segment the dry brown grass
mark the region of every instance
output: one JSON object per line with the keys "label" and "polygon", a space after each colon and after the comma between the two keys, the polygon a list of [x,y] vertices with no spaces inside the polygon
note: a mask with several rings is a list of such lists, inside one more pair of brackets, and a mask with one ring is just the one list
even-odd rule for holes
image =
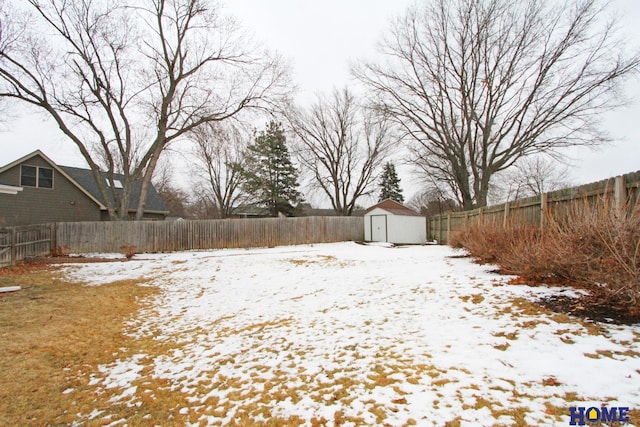
{"label": "dry brown grass", "polygon": [[292,264],[299,267],[320,266],[330,266],[334,267],[345,268],[351,266],[353,262],[342,260],[338,260],[336,257],[328,255],[317,255],[313,256],[308,256],[301,258],[294,258],[286,259],[284,262]]}
{"label": "dry brown grass", "polygon": [[[13,272],[5,271],[0,277],[0,286],[22,286],[21,291],[0,296],[0,405],[0,425],[26,425],[67,424],[77,419],[76,413],[90,413],[96,406],[96,398],[84,379],[99,365],[113,360],[113,355],[131,339],[122,334],[123,321],[137,310],[140,299],[154,292],[154,288],[137,286],[136,282],[120,282],[98,287],[88,287],[66,282],[55,271],[47,269],[18,269]],[[74,389],[74,393],[64,394],[66,389]]]}

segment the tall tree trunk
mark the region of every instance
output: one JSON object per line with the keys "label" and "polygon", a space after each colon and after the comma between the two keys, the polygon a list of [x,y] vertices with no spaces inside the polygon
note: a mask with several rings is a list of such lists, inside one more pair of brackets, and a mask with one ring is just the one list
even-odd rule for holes
{"label": "tall tree trunk", "polygon": [[155,153],[151,158],[145,170],[141,184],[138,202],[136,211],[135,220],[142,220],[144,215],[146,201],[149,187],[151,183],[151,179],[152,177],[160,157],[160,153]]}

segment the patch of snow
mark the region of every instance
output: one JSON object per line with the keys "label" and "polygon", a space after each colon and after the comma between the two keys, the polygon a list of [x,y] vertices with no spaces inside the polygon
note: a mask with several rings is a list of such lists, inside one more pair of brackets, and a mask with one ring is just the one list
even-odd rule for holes
{"label": "patch of snow", "polygon": [[[545,405],[568,406],[564,396],[575,394],[578,406],[605,403],[640,408],[640,327],[600,325],[603,333],[594,336],[585,323],[543,314],[530,314],[513,302],[519,300],[529,301],[552,295],[577,293],[570,289],[505,285],[508,278],[490,272],[491,266],[480,266],[465,258],[451,258],[461,253],[443,246],[408,246],[396,251],[383,246],[340,243],[260,249],[144,255],[144,262],[76,265],[65,270],[71,279],[100,285],[114,280],[146,278],[161,290],[146,309],[128,323],[128,334],[171,344],[164,354],[136,355],[100,367],[101,377],[92,379],[90,385],[119,391],[114,399],[136,405],[141,399],[143,388],[130,385],[145,376],[167,381],[171,388],[187,394],[194,409],[215,396],[221,404],[233,396],[240,403],[266,406],[274,417],[298,416],[310,423],[314,417],[333,421],[335,414],[363,419],[366,424],[379,424],[375,412],[384,411],[386,424],[401,425],[412,419],[420,425],[439,426],[460,416],[460,425],[515,424],[508,411],[528,407],[526,422],[531,425],[556,424]],[[217,408],[210,408],[200,421],[211,424],[226,424],[234,420],[234,411],[216,417]],[[277,393],[285,399],[264,404],[264,393]],[[217,386],[203,386],[203,377]],[[491,402],[494,413],[481,399]],[[253,421],[263,420],[258,412]]]}

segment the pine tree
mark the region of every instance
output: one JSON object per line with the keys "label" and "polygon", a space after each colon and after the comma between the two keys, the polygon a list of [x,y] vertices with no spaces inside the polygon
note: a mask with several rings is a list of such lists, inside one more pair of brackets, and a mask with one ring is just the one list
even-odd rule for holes
{"label": "pine tree", "polygon": [[379,184],[380,190],[379,202],[389,199],[402,203],[405,201],[400,186],[400,180],[397,175],[394,164],[386,162],[381,180]]}
{"label": "pine tree", "polygon": [[266,130],[262,131],[256,136],[255,144],[248,146],[246,165],[243,170],[243,175],[245,179],[244,189],[258,198],[258,204],[269,209],[272,216],[277,217],[280,212],[289,216],[293,215],[296,205],[302,201],[302,195],[297,191],[298,183],[298,172],[292,163],[286,143],[286,137],[280,124],[272,121],[267,126]]}

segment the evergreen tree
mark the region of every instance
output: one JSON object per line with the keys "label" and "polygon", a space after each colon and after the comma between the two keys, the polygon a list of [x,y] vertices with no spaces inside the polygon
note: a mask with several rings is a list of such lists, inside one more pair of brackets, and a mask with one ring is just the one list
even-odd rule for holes
{"label": "evergreen tree", "polygon": [[400,186],[400,180],[397,175],[394,164],[387,162],[385,165],[382,177],[379,185],[380,187],[380,191],[379,202],[389,199],[402,203],[405,201]]}
{"label": "evergreen tree", "polygon": [[297,191],[298,183],[298,172],[292,163],[286,143],[286,138],[280,123],[272,121],[267,125],[266,130],[260,132],[255,139],[255,144],[248,146],[246,164],[243,170],[243,175],[245,179],[244,190],[258,198],[257,204],[269,208],[272,216],[277,217],[279,212],[292,217],[296,205],[302,201],[302,195]]}

